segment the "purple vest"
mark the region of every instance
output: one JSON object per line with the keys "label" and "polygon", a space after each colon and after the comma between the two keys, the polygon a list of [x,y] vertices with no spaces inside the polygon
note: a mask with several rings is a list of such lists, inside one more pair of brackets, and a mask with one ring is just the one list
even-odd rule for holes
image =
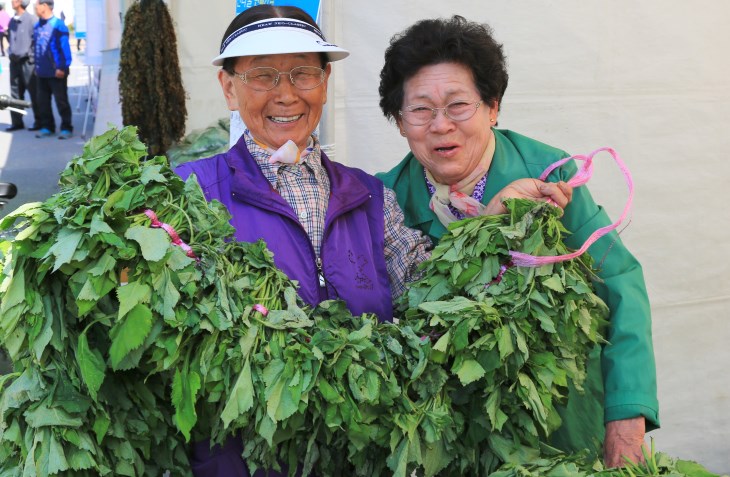
{"label": "purple vest", "polygon": [[[263,238],[274,255],[274,263],[291,278],[299,283],[298,293],[306,303],[314,305],[324,300],[338,298],[344,300],[353,314],[374,313],[383,321],[392,321],[392,300],[384,253],[384,203],[382,182],[360,170],[332,162],[322,153],[322,162],[332,183],[320,256],[325,285],[321,288],[314,248],[291,207],[270,185],[247,149],[243,137],[229,152],[178,166],[176,173],[185,179],[194,172],[208,200],[216,199],[228,207],[237,240],[251,242]],[[225,446],[211,450],[207,442],[196,443],[192,449],[191,466],[195,477],[249,476],[241,457],[242,447],[241,438],[228,440]],[[281,474],[270,472],[271,476]]]}
{"label": "purple vest", "polygon": [[360,170],[333,163],[322,153],[322,162],[331,181],[331,191],[320,254],[322,270],[327,286],[320,287],[316,257],[313,246],[290,205],[271,187],[241,139],[235,146],[225,153],[179,166],[175,172],[184,179],[194,172],[208,200],[217,199],[231,211],[236,240],[248,242],[263,239],[274,255],[275,264],[291,278],[299,283],[298,293],[306,303],[314,305],[324,300],[339,298],[344,300],[353,314],[374,313],[387,322],[392,319],[392,304],[389,280],[384,257],[384,203],[382,182]]}

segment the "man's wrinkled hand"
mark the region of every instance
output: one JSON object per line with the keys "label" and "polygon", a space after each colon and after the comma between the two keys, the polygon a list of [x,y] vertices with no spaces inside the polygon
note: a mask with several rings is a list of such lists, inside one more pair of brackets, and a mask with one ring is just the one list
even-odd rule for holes
{"label": "man's wrinkled hand", "polygon": [[623,420],[611,421],[606,424],[606,434],[604,444],[604,463],[607,468],[622,467],[626,464],[624,457],[636,463],[644,462],[644,455],[641,449],[645,447],[644,441],[645,433],[645,421],[644,417],[638,417]]}

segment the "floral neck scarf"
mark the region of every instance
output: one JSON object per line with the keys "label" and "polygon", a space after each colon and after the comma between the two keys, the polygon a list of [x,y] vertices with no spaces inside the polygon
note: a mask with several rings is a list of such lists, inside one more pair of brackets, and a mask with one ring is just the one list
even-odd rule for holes
{"label": "floral neck scarf", "polygon": [[471,173],[467,177],[452,185],[441,184],[433,178],[431,172],[425,169],[426,182],[432,195],[429,207],[436,215],[441,223],[446,226],[452,222],[468,217],[483,215],[486,206],[481,203],[489,167],[494,154],[495,142],[493,134],[490,130],[490,138],[481,160]]}

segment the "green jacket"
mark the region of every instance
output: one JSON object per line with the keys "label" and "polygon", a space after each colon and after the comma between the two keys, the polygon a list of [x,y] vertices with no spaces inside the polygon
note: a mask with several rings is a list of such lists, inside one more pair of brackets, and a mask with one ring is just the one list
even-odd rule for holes
{"label": "green jacket", "polygon": [[[567,409],[560,409],[564,425],[552,436],[552,443],[563,450],[576,450],[588,447],[598,451],[605,432],[604,422],[642,416],[647,419],[647,431],[659,427],[655,363],[652,342],[650,308],[641,266],[613,231],[600,239],[588,249],[594,259],[603,283],[596,283],[597,294],[606,302],[611,311],[607,345],[595,352],[589,366],[585,395],[581,395],[571,388]],[[483,199],[484,204],[511,182],[520,178],[537,177],[553,162],[568,156],[565,152],[511,131],[494,129],[496,144]],[[410,152],[405,159],[389,172],[377,174],[386,186],[394,190],[399,204],[404,212],[406,225],[423,231],[436,242],[447,231],[429,208],[430,195],[424,180],[423,168]],[[595,203],[586,187],[578,187],[574,191],[571,203],[566,207],[562,222],[572,234],[564,240],[569,247],[576,249],[597,229],[612,223],[603,209]],[[549,181],[567,180],[578,170],[573,160],[552,172]]]}

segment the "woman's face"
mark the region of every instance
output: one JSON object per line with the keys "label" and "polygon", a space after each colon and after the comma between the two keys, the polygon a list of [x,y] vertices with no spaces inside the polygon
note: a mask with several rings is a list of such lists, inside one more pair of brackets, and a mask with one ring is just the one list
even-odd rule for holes
{"label": "woman's face", "polygon": [[[277,149],[289,140],[294,141],[300,149],[305,149],[309,137],[318,125],[327,97],[327,83],[332,67],[328,64],[325,69],[325,81],[319,86],[310,90],[302,90],[295,87],[287,75],[282,75],[276,87],[268,91],[256,91],[240,79],[221,70],[218,75],[229,109],[238,110],[244,123],[254,137],[271,148]],[[303,54],[288,54],[240,57],[236,59],[234,70],[238,73],[243,73],[255,67],[272,67],[281,72],[287,72],[296,67],[303,66],[321,67],[320,56],[314,52]]]}
{"label": "woman's face", "polygon": [[[442,109],[431,122],[420,126],[414,126],[399,118],[397,122],[407,139],[411,150],[419,162],[428,170],[440,184],[453,184],[467,177],[480,161],[487,147],[490,136],[490,126],[496,121],[497,103],[489,105],[485,102],[477,109],[473,117],[463,121],[454,121],[445,116]],[[481,99],[470,69],[458,63],[442,63],[423,67],[404,84],[404,102],[401,109],[415,105],[423,105],[433,108],[442,108],[455,101],[476,102]]]}

